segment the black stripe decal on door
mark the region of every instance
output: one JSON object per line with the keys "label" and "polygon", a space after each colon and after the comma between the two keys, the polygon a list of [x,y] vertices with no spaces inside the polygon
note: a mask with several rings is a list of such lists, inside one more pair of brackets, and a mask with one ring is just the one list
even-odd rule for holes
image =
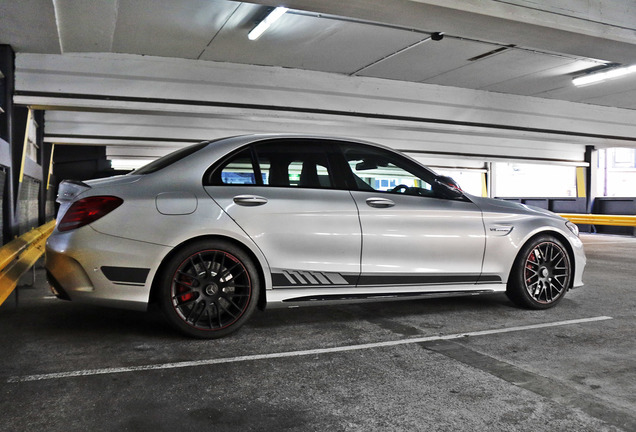
{"label": "black stripe decal on door", "polygon": [[475,284],[480,278],[480,274],[410,274],[406,275],[402,274],[369,274],[365,275],[361,275],[358,282],[358,287],[381,286],[391,285],[393,286],[416,285],[432,285],[455,284]]}

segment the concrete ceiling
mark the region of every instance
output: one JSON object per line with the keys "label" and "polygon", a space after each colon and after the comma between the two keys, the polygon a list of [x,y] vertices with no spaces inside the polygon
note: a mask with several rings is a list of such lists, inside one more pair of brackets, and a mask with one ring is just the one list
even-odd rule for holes
{"label": "concrete ceiling", "polygon": [[[571,79],[591,69],[611,64],[636,65],[636,3],[632,0],[605,1],[547,0],[540,2],[529,0],[303,0],[238,2],[222,0],[0,0],[0,43],[10,44],[17,53],[63,54],[88,52],[116,53],[254,65],[264,65],[480,90],[636,110],[636,75],[582,88],[573,87]],[[247,34],[271,7],[282,3],[291,9],[257,41],[248,41]],[[444,38],[439,41],[429,40],[432,32],[444,32]],[[68,121],[69,134],[74,126]]]}

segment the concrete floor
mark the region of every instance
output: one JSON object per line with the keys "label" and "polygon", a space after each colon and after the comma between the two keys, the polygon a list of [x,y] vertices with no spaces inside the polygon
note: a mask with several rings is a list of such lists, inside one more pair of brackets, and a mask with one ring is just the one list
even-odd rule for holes
{"label": "concrete floor", "polygon": [[50,298],[41,269],[36,272],[36,288],[20,289],[18,306],[12,296],[0,309],[0,349],[3,367],[0,373],[0,430],[5,431],[177,431],[181,430],[242,431],[636,431],[636,238],[584,235],[589,264],[584,277],[587,286],[569,293],[561,304],[549,311],[530,311],[514,308],[503,295],[405,302],[279,310],[257,313],[239,333],[218,341],[189,340],[171,330],[158,312],[142,313],[85,306]]}

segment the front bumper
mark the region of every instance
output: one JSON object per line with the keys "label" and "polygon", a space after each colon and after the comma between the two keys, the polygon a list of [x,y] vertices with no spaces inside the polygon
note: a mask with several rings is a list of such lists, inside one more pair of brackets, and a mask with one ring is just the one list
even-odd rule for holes
{"label": "front bumper", "polygon": [[582,241],[577,237],[570,239],[570,244],[572,248],[574,256],[574,275],[572,284],[572,288],[577,288],[583,286],[584,284],[582,279],[587,260],[584,252],[583,245]]}

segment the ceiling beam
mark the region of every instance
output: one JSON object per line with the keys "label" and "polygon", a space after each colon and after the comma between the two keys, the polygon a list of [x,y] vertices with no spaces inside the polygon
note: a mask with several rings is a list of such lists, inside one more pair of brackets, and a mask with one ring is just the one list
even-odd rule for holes
{"label": "ceiling beam", "polygon": [[213,116],[258,114],[273,118],[320,116],[398,121],[405,121],[410,123],[447,124],[505,130],[524,130],[530,132],[613,139],[633,142],[636,138],[636,111],[577,103],[418,83],[409,83],[365,77],[351,77],[337,74],[270,67],[113,54],[53,55],[18,54],[16,62],[16,103],[32,106],[52,106],[57,103],[68,107],[136,110]]}

